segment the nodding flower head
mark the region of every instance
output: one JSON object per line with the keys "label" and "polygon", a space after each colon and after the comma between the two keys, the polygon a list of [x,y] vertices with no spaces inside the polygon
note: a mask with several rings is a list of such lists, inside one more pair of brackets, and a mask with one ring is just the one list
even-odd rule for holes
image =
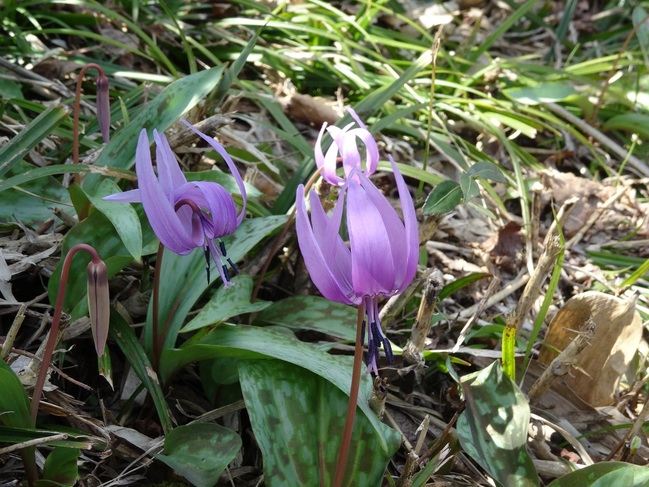
{"label": "nodding flower head", "polygon": [[[389,342],[382,333],[378,310],[378,300],[380,296],[391,296],[402,292],[411,282],[416,271],[418,256],[418,235],[416,215],[412,199],[405,182],[394,161],[390,157],[400,198],[403,218],[399,217],[394,209],[384,196],[358,167],[352,167],[343,185],[336,205],[331,215],[326,214],[318,196],[314,191],[310,191],[311,217],[308,216],[304,196],[304,188],[301,184],[297,190],[297,205],[296,228],[299,246],[311,279],[326,299],[351,305],[364,306],[367,326],[362,327],[368,331],[368,352],[366,361],[369,369],[377,372],[376,363],[379,348],[383,345],[389,360],[393,360]],[[346,212],[346,226],[349,237],[349,247],[340,235],[344,207]]]}
{"label": "nodding flower head", "polygon": [[98,357],[103,356],[108,336],[110,316],[110,303],[108,277],[106,264],[95,255],[94,255],[87,268],[87,293],[89,314],[93,339]]}
{"label": "nodding flower head", "polygon": [[234,232],[244,218],[247,198],[244,183],[234,163],[223,147],[212,138],[205,135],[185,121],[183,122],[209,144],[222,156],[232,173],[241,193],[243,206],[238,215],[233,198],[222,185],[212,182],[196,181],[188,182],[182,172],[164,134],[153,131],[153,136],[156,146],[157,177],[154,171],[149,148],[149,142],[146,129],[141,130],[136,151],[136,170],[139,188],[134,190],[107,196],[104,200],[127,202],[141,202],[153,230],[163,245],[179,255],[186,255],[198,247],[204,249],[208,263],[207,277],[209,282],[210,256],[214,261],[225,286],[231,285],[228,264],[236,271],[236,266],[227,256],[225,246],[220,238]]}
{"label": "nodding flower head", "polygon": [[[323,124],[315,145],[315,160],[318,168],[322,168],[322,177],[332,185],[342,186],[353,169],[361,170],[366,176],[370,176],[377,168],[379,157],[378,147],[374,138],[355,112],[350,106],[347,110],[355,121],[342,128]],[[333,140],[325,154],[322,149],[322,140],[325,130],[329,133]],[[365,145],[365,164],[363,168],[361,154],[358,147],[357,138]],[[337,163],[340,157],[342,162],[345,178],[341,177],[336,174]]]}

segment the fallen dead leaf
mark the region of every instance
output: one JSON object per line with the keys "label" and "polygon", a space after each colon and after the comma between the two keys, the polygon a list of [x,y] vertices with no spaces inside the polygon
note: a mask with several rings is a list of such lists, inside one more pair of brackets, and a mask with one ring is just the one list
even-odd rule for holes
{"label": "fallen dead leaf", "polygon": [[[545,338],[545,344],[562,351],[585,327],[588,321],[592,320],[596,327],[594,335],[589,345],[577,356],[577,363],[572,375],[565,376],[563,380],[582,400],[594,407],[611,405],[618,386],[637,350],[642,334],[642,321],[636,310],[636,297],[626,300],[596,291],[590,291],[572,297],[557,313],[552,320]],[[547,366],[558,355],[550,348],[544,346],[539,355],[539,362]]]}
{"label": "fallen dead leaf", "polygon": [[292,93],[280,100],[287,114],[292,120],[310,125],[314,127],[321,127],[325,122],[330,125],[335,124],[341,117],[339,113],[332,107],[332,103],[324,98],[305,95],[298,93]]}

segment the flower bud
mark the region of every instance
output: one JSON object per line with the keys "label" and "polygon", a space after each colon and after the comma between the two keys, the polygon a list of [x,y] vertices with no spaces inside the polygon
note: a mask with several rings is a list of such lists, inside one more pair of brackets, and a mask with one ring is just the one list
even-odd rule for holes
{"label": "flower bud", "polygon": [[91,322],[91,328],[96,350],[98,357],[103,356],[108,335],[110,316],[110,305],[107,269],[105,263],[99,259],[93,259],[88,265],[88,293],[87,291],[88,301],[89,315]]}
{"label": "flower bud", "polygon": [[109,139],[110,125],[110,109],[109,86],[108,78],[101,72],[98,76],[96,81],[97,91],[96,101],[97,105],[97,113],[100,129],[104,143],[108,143]]}

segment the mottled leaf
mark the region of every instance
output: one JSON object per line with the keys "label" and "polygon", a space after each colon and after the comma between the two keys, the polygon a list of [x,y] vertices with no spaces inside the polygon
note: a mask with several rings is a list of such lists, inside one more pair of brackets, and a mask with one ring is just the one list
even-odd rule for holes
{"label": "mottled leaf", "polygon": [[605,461],[585,467],[570,473],[559,478],[550,483],[547,487],[610,487],[614,486],[635,487],[644,487],[649,485],[649,469],[645,466],[634,465],[622,462],[607,462]]}
{"label": "mottled leaf", "polygon": [[196,330],[208,326],[220,323],[240,314],[259,312],[270,306],[272,302],[257,301],[251,304],[251,299],[253,288],[253,281],[251,277],[246,275],[242,275],[233,277],[232,282],[236,285],[226,288],[221,286],[210,299],[209,302],[202,307],[197,315],[185,326],[179,331],[182,333]]}
{"label": "mottled leaf", "polygon": [[530,409],[525,396],[515,383],[504,374],[499,362],[495,362],[483,370],[463,377],[460,382],[465,396],[466,408],[457,422],[457,431],[462,448],[504,487],[526,487],[539,485],[539,478],[531,458],[526,449],[527,434],[530,418]]}
{"label": "mottled leaf", "polygon": [[256,321],[261,323],[285,326],[294,329],[311,330],[316,331],[346,340],[355,340],[355,332],[357,313],[355,309],[346,305],[332,302],[320,296],[294,296],[276,302],[259,314]]}
{"label": "mottled leaf", "polygon": [[[269,487],[332,485],[341,444],[348,398],[342,391],[323,378],[301,367],[276,360],[242,361],[239,367],[241,387],[257,442],[262,452],[265,481]],[[388,449],[375,448],[381,439],[366,416],[359,414],[356,418],[348,458],[344,486],[379,486],[388,463],[399,446],[399,437],[385,425],[380,425],[390,439]],[[367,395],[372,386],[369,375],[363,374],[363,387]]]}
{"label": "mottled leaf", "polygon": [[241,447],[241,439],[236,433],[229,429],[213,423],[195,423],[177,427],[166,435],[164,446],[164,454],[155,455],[157,458],[181,474],[196,487],[211,487],[216,484],[221,474],[230,462],[234,459]]}
{"label": "mottled leaf", "polygon": [[[221,282],[218,278],[212,278],[211,283],[207,283],[207,276],[205,266],[205,257],[202,249],[197,249],[191,255],[181,256],[165,249],[161,268],[158,269],[162,276],[164,285],[160,288],[159,307],[159,317],[160,323],[168,323],[168,331],[163,348],[170,348],[175,345],[178,333],[191,309],[210,284]],[[264,238],[283,224],[286,220],[286,215],[280,215],[243,221],[234,234],[223,238],[230,259],[236,263]],[[147,318],[147,325],[145,329],[145,342],[147,349],[151,350],[152,338],[152,303],[151,301]]]}
{"label": "mottled leaf", "polygon": [[42,479],[35,483],[35,487],[48,487],[53,485],[57,485],[63,487],[72,487],[79,478],[77,462],[80,454],[80,450],[73,448],[57,447],[50,452],[45,462],[42,475]]}
{"label": "mottled leaf", "polygon": [[[164,382],[176,371],[190,363],[219,357],[250,358],[254,359],[265,358],[276,358],[304,368],[322,377],[333,384],[348,396],[351,384],[351,357],[333,356],[307,343],[301,342],[287,332],[282,332],[265,327],[223,325],[215,329],[198,342],[176,349],[168,349],[163,351],[160,362],[161,376]],[[378,432],[383,432],[382,439],[376,443],[375,447],[388,451],[396,433],[390,429],[386,432],[383,425],[369,406],[369,396],[367,390],[360,390],[358,405]]]}

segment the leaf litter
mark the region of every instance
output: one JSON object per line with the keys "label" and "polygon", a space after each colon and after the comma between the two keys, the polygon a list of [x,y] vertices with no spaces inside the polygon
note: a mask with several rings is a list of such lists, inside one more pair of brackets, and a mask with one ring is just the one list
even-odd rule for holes
{"label": "leaf litter", "polygon": [[[633,452],[622,428],[638,420],[646,399],[645,362],[649,348],[642,337],[647,306],[644,276],[633,285],[620,287],[619,269],[631,264],[623,260],[611,271],[610,263],[590,257],[625,243],[625,256],[645,258],[649,227],[645,180],[633,174],[596,179],[557,155],[555,169],[529,170],[528,176],[541,182],[539,211],[527,222],[506,195],[481,184],[473,205],[469,200],[437,219],[420,245],[426,250],[420,262],[438,270],[442,287],[475,273],[490,276],[467,285],[439,303],[422,303],[433,323],[421,352],[426,361],[400,362],[384,371],[388,381],[384,420],[407,438],[390,471],[396,479],[410,462],[398,485],[408,485],[436,454],[439,463],[430,472],[435,485],[484,485],[503,465],[488,466],[475,459],[485,457],[465,442],[485,438],[479,433],[466,436],[466,425],[480,420],[477,408],[473,416],[455,428],[464,401],[498,405],[500,399],[488,390],[479,400],[469,386],[480,378],[491,385],[507,383],[500,373],[487,368],[500,353],[503,318],[516,309],[529,276],[528,247],[535,263],[557,212],[569,199],[578,198],[561,231],[567,242],[564,266],[545,323],[544,347],[537,347],[519,392],[506,392],[513,401],[505,410],[515,413],[556,355],[549,347],[564,350],[584,333],[584,346],[561,364],[565,373],[531,403],[531,424],[517,433],[528,446],[535,469],[545,481],[566,475],[565,459],[578,467],[613,458],[646,465],[649,455],[645,437]],[[114,480],[92,485],[123,485],[151,477],[141,474],[162,442],[160,427],[155,418],[129,401],[118,420],[110,393],[87,369],[90,361],[74,349],[87,347],[87,335],[70,333],[70,378],[57,379],[58,390],[47,397],[46,411],[110,444],[108,451],[89,450],[83,463],[114,475]],[[0,246],[3,262],[0,277],[7,312],[3,312],[2,334],[7,336],[17,310],[13,300],[30,303],[25,325],[42,332],[43,310],[48,310],[40,281],[48,278],[53,267],[48,261],[61,245],[60,233],[37,235],[7,218]],[[277,118],[257,105],[243,109],[245,100],[239,104],[250,130],[224,125],[223,138],[243,152],[237,161],[251,173],[246,177],[265,195],[260,200],[271,208],[284,189],[278,173],[297,170],[302,160],[292,145],[268,128]],[[445,2],[446,14],[425,28],[459,18],[463,20],[447,39],[482,43],[512,10],[499,6]],[[322,122],[337,121],[336,101],[296,91],[283,98],[275,94],[284,114],[311,145]],[[215,405],[204,396],[196,370],[187,370],[167,398],[179,423],[213,411]],[[285,293],[306,294],[306,289],[294,286],[301,264],[295,253],[295,244],[287,240],[282,260],[263,288],[264,299],[279,299]],[[489,140],[488,132],[459,124],[450,130],[484,147],[486,153],[513,172],[512,161],[500,140]],[[222,480],[237,485],[258,485],[261,459],[254,447],[248,447],[247,453]],[[387,331],[391,340],[405,344],[420,304],[414,299],[409,303],[397,303],[392,312],[406,318]],[[514,56],[536,50],[546,38],[529,33],[529,42],[499,42],[493,45],[496,54]],[[527,335],[540,311],[547,284],[540,284],[529,312],[524,313],[518,338]],[[91,410],[73,380],[96,390],[103,404]],[[120,291],[140,277],[146,266],[133,264],[122,278]],[[578,9],[575,28],[582,31],[592,29],[591,14]],[[123,293],[117,300],[127,318],[138,317],[127,302],[132,293]],[[381,134],[383,151],[401,143],[395,135]],[[325,341],[321,330],[306,330],[304,338],[315,343]],[[134,61],[121,50],[113,53],[123,67],[131,68]],[[436,164],[448,174],[461,173],[441,156]],[[239,406],[227,419],[243,432]],[[14,359],[32,345],[23,338],[16,343]],[[0,462],[0,472],[13,472],[15,460]],[[413,152],[411,162],[414,167],[422,167],[421,152]],[[539,241],[531,241],[528,225],[537,225]],[[451,368],[465,377],[458,383],[446,372]],[[421,18],[415,7],[407,11],[413,21]],[[485,216],[484,208],[499,216],[495,221]],[[350,349],[339,343],[334,348],[342,354]],[[471,23],[478,11],[483,17],[479,23]],[[65,79],[67,65],[56,69]],[[520,142],[536,149],[534,139]],[[251,170],[246,156],[259,165]],[[223,115],[244,119],[240,114],[230,112]],[[136,49],[131,35],[125,43]],[[42,146],[37,149],[45,153],[53,147]],[[56,221],[55,230],[67,231]],[[503,460],[497,450],[491,456]],[[487,419],[485,429],[495,426]]]}

